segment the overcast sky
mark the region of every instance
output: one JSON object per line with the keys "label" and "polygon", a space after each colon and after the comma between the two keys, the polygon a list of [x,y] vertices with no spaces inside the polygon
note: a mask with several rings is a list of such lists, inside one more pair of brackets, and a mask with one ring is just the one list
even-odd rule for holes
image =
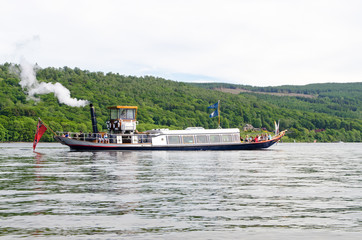
{"label": "overcast sky", "polygon": [[297,85],[327,82],[362,82],[362,1],[358,0],[264,0],[113,0],[70,0],[0,0],[0,63],[10,62],[19,63],[21,57],[32,63],[37,63],[42,67],[78,67],[85,70],[119,73],[123,75],[152,75],[178,81],[199,82],[223,82],[261,86],[292,84]]}

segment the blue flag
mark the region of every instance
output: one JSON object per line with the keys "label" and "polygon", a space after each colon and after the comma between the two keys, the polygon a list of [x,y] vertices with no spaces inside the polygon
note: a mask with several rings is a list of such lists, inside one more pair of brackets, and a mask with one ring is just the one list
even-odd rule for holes
{"label": "blue flag", "polygon": [[212,109],[216,108],[217,110],[218,106],[218,102],[208,107],[208,109]]}
{"label": "blue flag", "polygon": [[211,118],[219,115],[219,114],[217,109],[208,116]]}

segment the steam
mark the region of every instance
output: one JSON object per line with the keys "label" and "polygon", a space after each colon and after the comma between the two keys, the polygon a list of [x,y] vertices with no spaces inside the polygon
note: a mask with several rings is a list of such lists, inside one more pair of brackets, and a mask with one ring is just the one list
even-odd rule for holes
{"label": "steam", "polygon": [[27,91],[28,95],[31,99],[38,100],[34,95],[37,94],[43,94],[54,93],[55,97],[57,97],[58,101],[69,106],[76,107],[83,107],[90,103],[86,100],[79,100],[75,98],[70,98],[70,92],[68,89],[58,82],[54,84],[52,83],[47,83],[43,82],[39,83],[36,78],[36,74],[35,71],[37,67],[27,62],[25,59],[22,59],[20,63],[20,74],[19,74],[21,79],[20,84],[23,89]]}

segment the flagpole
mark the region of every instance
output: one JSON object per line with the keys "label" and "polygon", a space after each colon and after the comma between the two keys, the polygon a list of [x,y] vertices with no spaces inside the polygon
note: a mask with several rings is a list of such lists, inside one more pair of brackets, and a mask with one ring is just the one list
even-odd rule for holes
{"label": "flagpole", "polygon": [[220,100],[218,100],[218,128],[221,128],[220,123]]}
{"label": "flagpole", "polygon": [[48,130],[49,129],[55,136],[58,136],[53,130],[40,119],[40,116],[39,119],[38,117],[39,121],[41,121],[44,126],[45,124],[45,128],[46,126]]}

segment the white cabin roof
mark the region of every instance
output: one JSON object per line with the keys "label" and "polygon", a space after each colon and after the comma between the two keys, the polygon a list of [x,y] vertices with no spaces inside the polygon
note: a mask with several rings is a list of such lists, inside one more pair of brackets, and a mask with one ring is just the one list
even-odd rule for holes
{"label": "white cabin roof", "polygon": [[205,134],[236,134],[234,133],[240,134],[240,130],[237,128],[216,129],[206,129],[198,127],[191,127],[184,130],[179,130],[159,129],[154,129],[146,131],[146,133],[154,134],[171,135],[186,135]]}

